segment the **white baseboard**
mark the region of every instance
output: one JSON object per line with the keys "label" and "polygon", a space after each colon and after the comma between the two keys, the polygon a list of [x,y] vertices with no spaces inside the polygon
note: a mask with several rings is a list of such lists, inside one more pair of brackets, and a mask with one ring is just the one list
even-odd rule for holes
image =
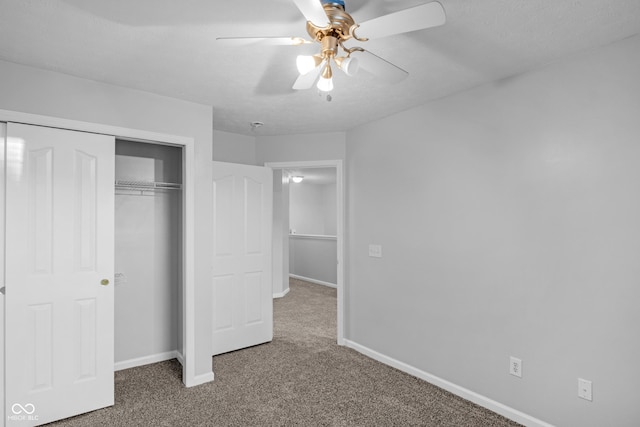
{"label": "white baseboard", "polygon": [[291,288],[288,288],[284,291],[279,293],[275,293],[273,294],[273,298],[281,298],[285,296],[289,293],[290,289]]}
{"label": "white baseboard", "polygon": [[114,366],[114,370],[117,371],[145,365],[159,362],[169,360],[176,358],[183,365],[183,357],[179,352],[174,350],[174,351],[165,352],[147,356],[116,362]]}
{"label": "white baseboard", "polygon": [[204,374],[198,375],[187,381],[188,382],[184,385],[187,387],[192,387],[214,381],[214,374],[213,372],[209,372]]}
{"label": "white baseboard", "polygon": [[321,285],[333,288],[337,288],[337,285],[332,283],[306,277],[293,274],[289,274],[289,277]]}
{"label": "white baseboard", "polygon": [[[115,363],[114,370],[117,371],[158,362],[174,359],[177,359],[180,364],[184,366],[184,355],[176,350],[167,352],[128,360]],[[191,379],[187,379],[186,387],[191,387],[200,385],[209,382],[214,381],[214,372],[209,372],[204,374],[195,376]]]}
{"label": "white baseboard", "polygon": [[536,418],[500,403],[477,393],[421,370],[405,363],[384,355],[369,348],[349,340],[345,339],[344,342],[345,346],[353,349],[375,360],[433,384],[454,394],[521,424],[530,427],[552,427],[554,426]]}
{"label": "white baseboard", "polygon": [[184,358],[183,354],[177,351],[176,352],[176,358],[181,365],[184,366]]}

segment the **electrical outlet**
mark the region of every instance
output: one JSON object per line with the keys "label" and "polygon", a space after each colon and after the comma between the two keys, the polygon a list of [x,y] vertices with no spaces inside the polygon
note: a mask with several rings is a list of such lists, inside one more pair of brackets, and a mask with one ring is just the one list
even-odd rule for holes
{"label": "electrical outlet", "polygon": [[592,401],[592,383],[591,381],[580,378],[578,378],[578,396],[583,399],[590,401]]}
{"label": "electrical outlet", "polygon": [[369,256],[372,257],[376,257],[381,258],[382,256],[382,249],[381,245],[374,244],[370,244],[369,247]]}
{"label": "electrical outlet", "polygon": [[510,359],[509,372],[510,374],[520,378],[522,377],[522,360],[518,358],[511,356]]}

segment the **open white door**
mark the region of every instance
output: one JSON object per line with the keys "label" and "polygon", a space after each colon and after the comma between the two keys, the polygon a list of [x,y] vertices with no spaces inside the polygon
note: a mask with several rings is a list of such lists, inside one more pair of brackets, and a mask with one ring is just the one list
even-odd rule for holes
{"label": "open white door", "polygon": [[214,206],[213,229],[214,233],[212,293],[213,299],[213,354],[219,354],[271,341],[273,337],[273,309],[271,263],[272,237],[272,172],[270,168],[218,162],[213,162],[213,196]]}
{"label": "open white door", "polygon": [[112,405],[114,401],[113,271],[114,249],[114,138],[109,136],[9,123],[7,129],[6,234],[6,332],[5,373],[6,386],[5,413],[7,424],[24,426],[41,424]]}

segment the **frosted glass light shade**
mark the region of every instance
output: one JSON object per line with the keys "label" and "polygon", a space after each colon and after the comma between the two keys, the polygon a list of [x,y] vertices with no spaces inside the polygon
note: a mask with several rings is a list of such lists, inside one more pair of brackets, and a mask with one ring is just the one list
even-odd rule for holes
{"label": "frosted glass light shade", "polygon": [[347,57],[340,57],[335,59],[335,60],[339,67],[346,75],[350,76],[354,76],[358,72],[359,66],[359,62],[357,58]]}
{"label": "frosted glass light shade", "polygon": [[316,56],[298,55],[296,59],[296,63],[298,71],[302,76],[308,73],[312,70],[319,66],[323,59]]}
{"label": "frosted glass light shade", "polygon": [[301,183],[303,181],[304,177],[302,176],[293,176],[292,179],[293,182],[296,183]]}
{"label": "frosted glass light shade", "polygon": [[332,78],[328,78],[320,77],[317,84],[317,88],[321,91],[326,92],[332,91],[334,87]]}

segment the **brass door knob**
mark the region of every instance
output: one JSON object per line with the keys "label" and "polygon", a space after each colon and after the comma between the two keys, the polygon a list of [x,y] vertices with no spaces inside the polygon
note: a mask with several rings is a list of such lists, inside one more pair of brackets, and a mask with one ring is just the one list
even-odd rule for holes
{"label": "brass door knob", "polygon": [[106,286],[109,284],[109,280],[107,279],[102,279],[100,283],[101,285]]}

